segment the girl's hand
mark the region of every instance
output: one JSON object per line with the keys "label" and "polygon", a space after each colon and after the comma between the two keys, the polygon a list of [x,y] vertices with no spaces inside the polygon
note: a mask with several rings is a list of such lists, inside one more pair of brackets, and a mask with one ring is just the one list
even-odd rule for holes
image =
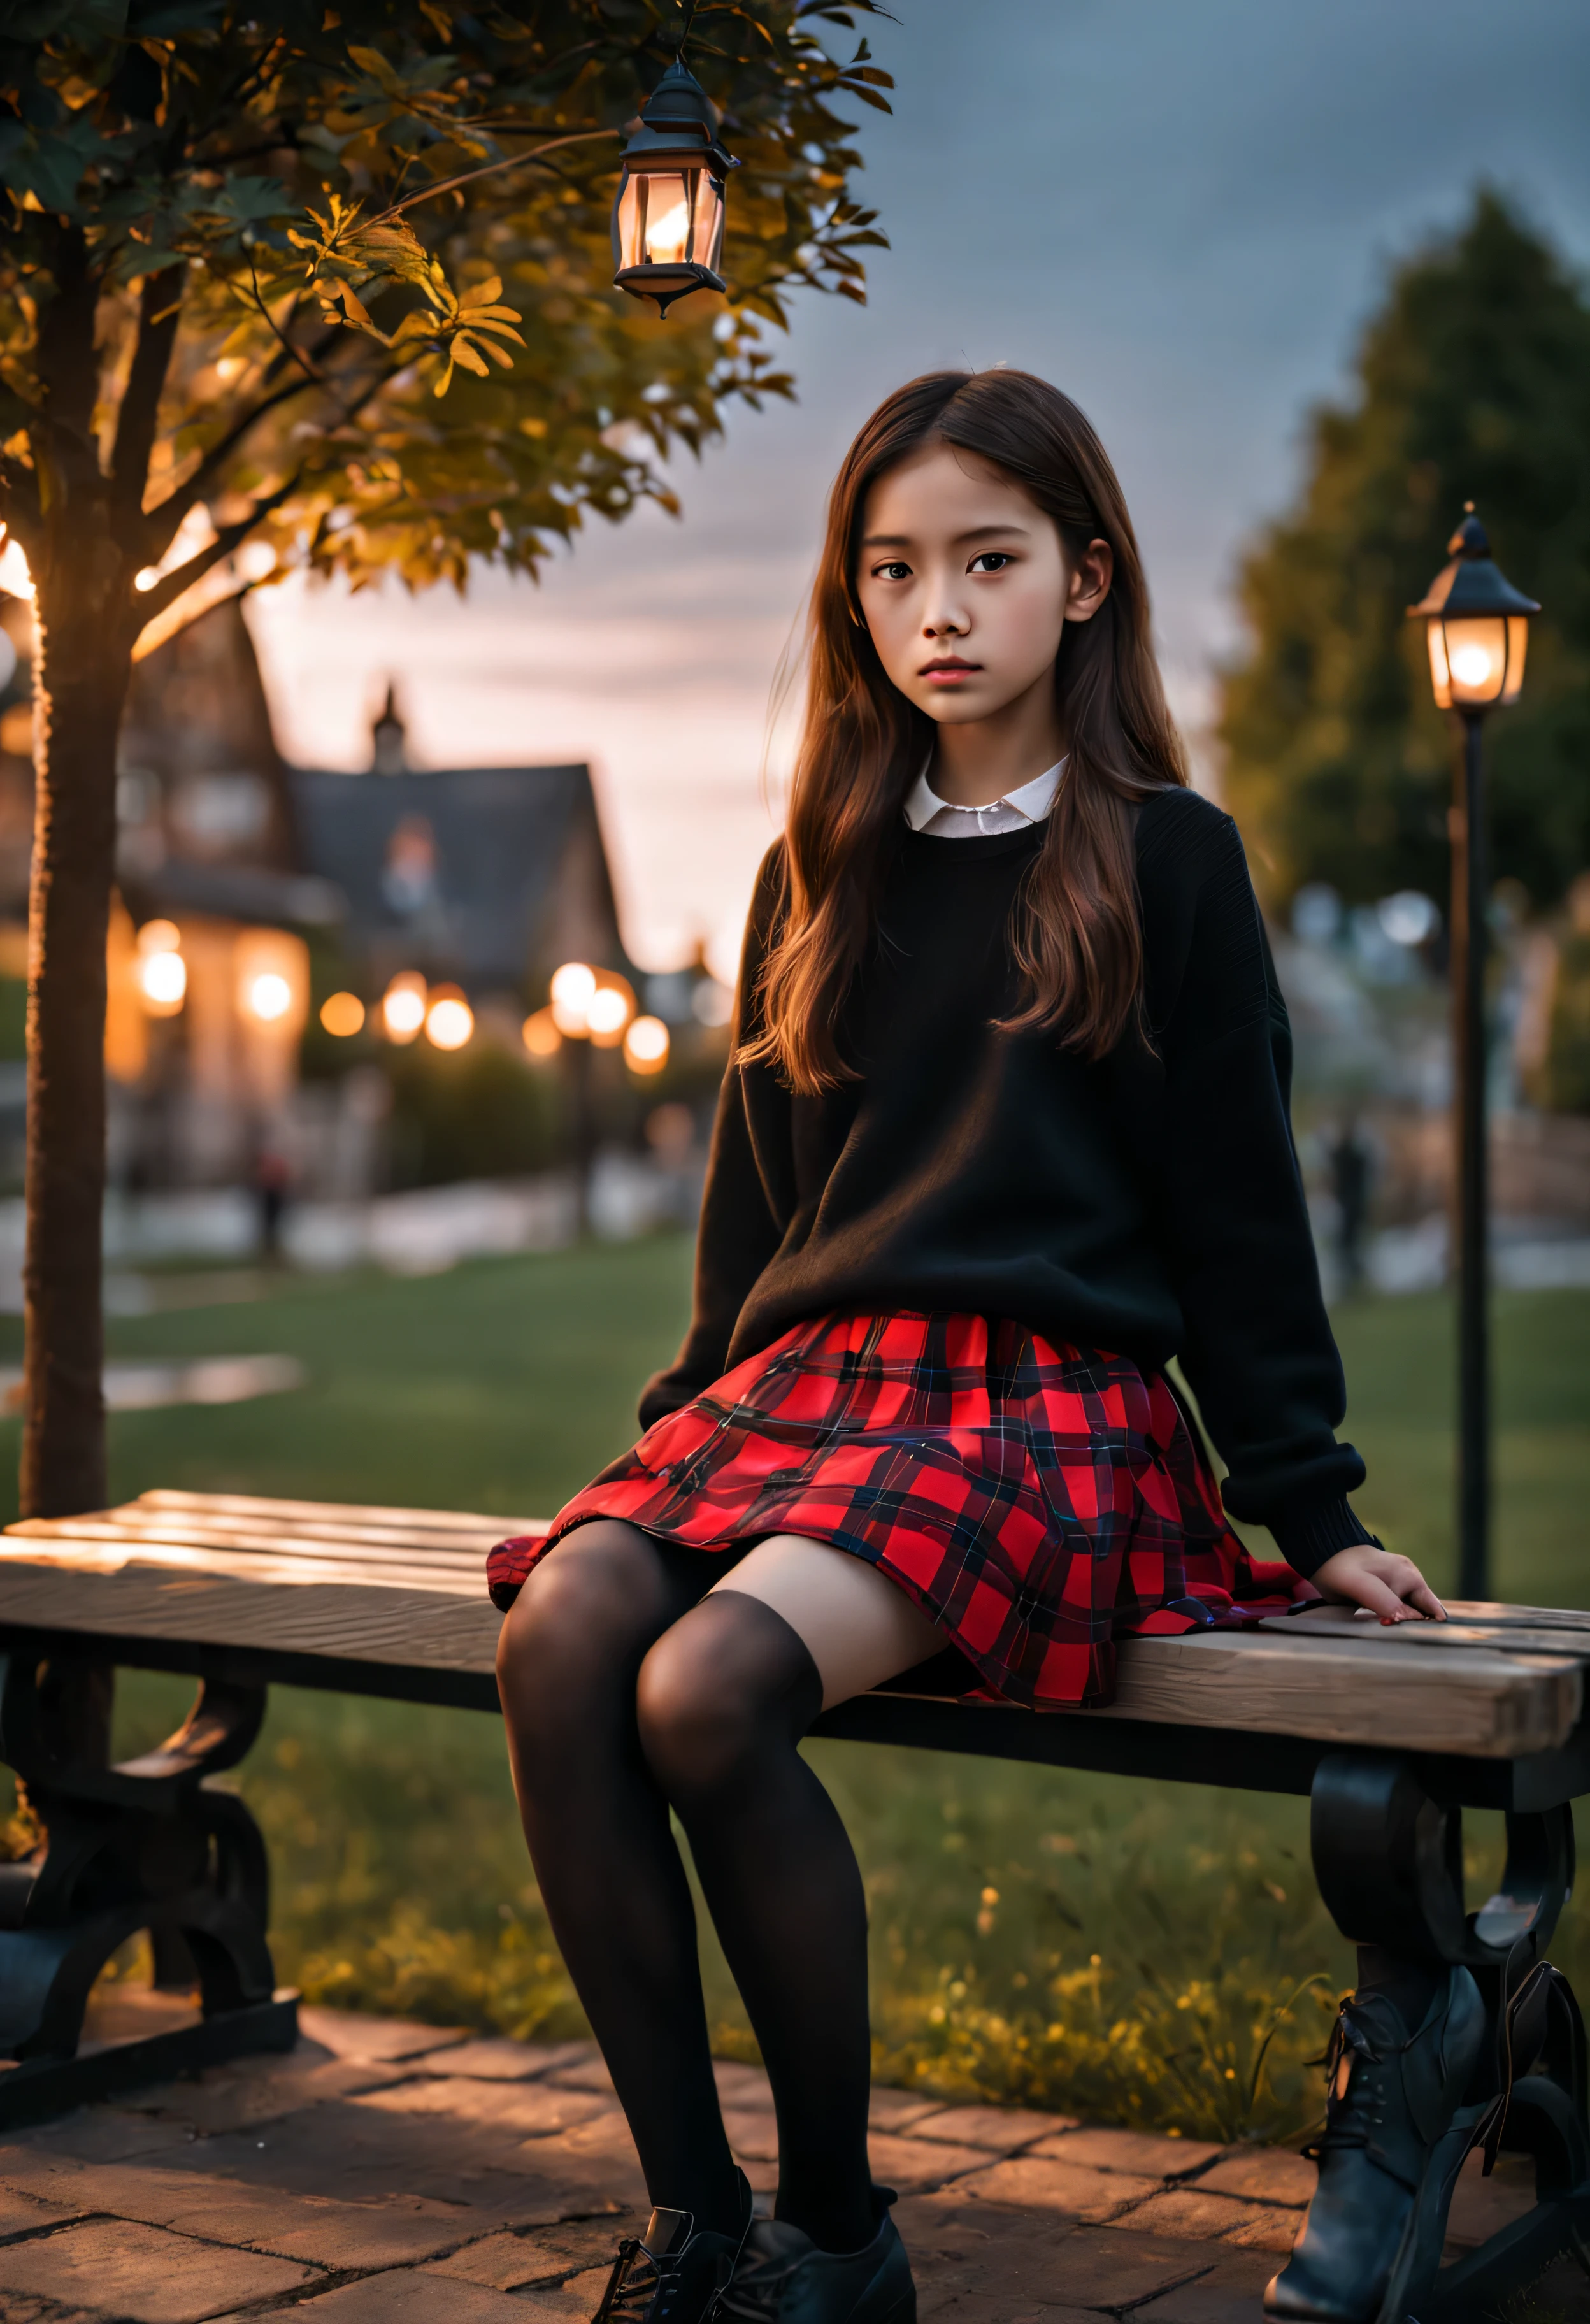
{"label": "girl's hand", "polygon": [[1327,1600],[1365,1607],[1387,1626],[1415,1618],[1447,1619],[1445,1609],[1411,1560],[1365,1542],[1337,1552],[1312,1576],[1314,1585]]}

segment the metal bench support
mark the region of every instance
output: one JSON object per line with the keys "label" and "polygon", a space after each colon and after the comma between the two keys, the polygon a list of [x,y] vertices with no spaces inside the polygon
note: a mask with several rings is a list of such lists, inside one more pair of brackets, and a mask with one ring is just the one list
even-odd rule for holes
{"label": "metal bench support", "polygon": [[1410,2289],[1407,2314],[1420,2324],[1481,2324],[1509,2294],[1527,2287],[1559,2254],[1575,2249],[1590,2267],[1590,2124],[1586,2118],[1585,2041],[1578,2009],[1566,1981],[1559,1978],[1523,2025],[1516,2005],[1523,1982],[1544,1953],[1573,1885],[1575,1857],[1571,1805],[1506,1813],[1507,1858],[1500,1891],[1475,1912],[1465,1910],[1461,1809],[1438,1766],[1401,1752],[1337,1749],[1320,1758],[1311,1791],[1311,1853],[1322,1897],[1345,1936],[1433,1967],[1461,1963],[1474,1973],[1487,2010],[1489,2034],[1476,2074],[1449,2133],[1430,2153],[1442,2229],[1457,2173],[1504,2089],[1509,2092],[1498,2144],[1534,2161],[1536,2208],[1452,2265],[1430,2270]]}
{"label": "metal bench support", "polygon": [[[276,1994],[268,1942],[268,1865],[263,1838],[243,1801],[206,1780],[241,1761],[260,1732],[266,1689],[203,1681],[185,1725],[153,1752],[116,1766],[79,1766],[64,1756],[49,1714],[49,1671],[35,1654],[0,1655],[0,1757],[15,1771],[48,1837],[28,1859],[0,1864],[0,2055],[17,2061],[0,2074],[0,2130],[41,2120],[72,2107],[247,2053],[290,2050],[297,2038],[297,1996]],[[144,1930],[151,1933],[158,1985],[198,1990],[202,2016],[193,2024],[123,2043],[79,2046],[89,1994],[99,1973],[126,1940]]]}

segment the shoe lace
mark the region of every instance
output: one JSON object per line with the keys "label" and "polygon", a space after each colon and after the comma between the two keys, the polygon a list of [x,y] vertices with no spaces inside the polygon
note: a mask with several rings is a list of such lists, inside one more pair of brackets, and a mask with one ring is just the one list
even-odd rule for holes
{"label": "shoe lace", "polygon": [[639,2238],[630,2237],[621,2241],[610,2278],[593,2324],[661,2324],[666,2310],[660,2301],[673,2270],[665,2270]]}
{"label": "shoe lace", "polygon": [[1320,2137],[1301,2151],[1306,2158],[1319,2162],[1329,2153],[1367,2148],[1374,2143],[1374,2134],[1383,2124],[1385,2096],[1383,2070],[1409,2044],[1377,2045],[1367,2028],[1346,2003],[1339,2011],[1324,2061],[1328,2078],[1327,2127]]}

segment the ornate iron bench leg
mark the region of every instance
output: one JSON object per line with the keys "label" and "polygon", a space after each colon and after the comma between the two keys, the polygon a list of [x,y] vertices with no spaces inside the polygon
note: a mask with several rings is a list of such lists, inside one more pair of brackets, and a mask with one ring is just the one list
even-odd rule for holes
{"label": "ornate iron bench leg", "polygon": [[[42,2119],[69,2107],[243,2054],[290,2049],[297,2038],[297,1996],[276,1994],[268,1940],[268,1866],[262,1835],[241,1799],[207,1785],[205,1778],[239,1763],[259,1734],[266,1690],[202,1683],[185,1725],[152,1753],[114,1767],[69,1766],[52,1746],[45,1671],[33,1655],[0,1656],[0,1756],[25,1784],[29,1803],[45,1827],[46,1842],[26,1860],[0,1865],[0,2054],[18,2061],[0,2073],[0,2129]],[[94,1980],[122,1943],[144,1930],[154,1945],[157,1983],[198,1983],[202,2016],[198,2023],[130,2041],[80,2048],[85,2012]]]}
{"label": "ornate iron bench leg", "polygon": [[[1506,1816],[1507,1861],[1500,1892],[1474,1912],[1465,1911],[1460,1806],[1440,1796],[1440,1778],[1407,1754],[1342,1749],[1320,1759],[1311,1794],[1311,1851],[1321,1895],[1344,1935],[1434,1969],[1463,1965],[1477,1982],[1487,2021],[1479,2063],[1449,2128],[1430,2151],[1418,2202],[1425,2223],[1403,2311],[1423,2324],[1477,2324],[1563,2252],[1590,2246],[1590,2127],[1585,2116],[1585,2036],[1571,1988],[1545,1961],[1545,1949],[1572,1888],[1574,1828],[1569,1805]],[[1529,2154],[1535,2165],[1536,2207],[1449,2267],[1438,2266],[1451,2191],[1466,2155],[1474,2145]]]}

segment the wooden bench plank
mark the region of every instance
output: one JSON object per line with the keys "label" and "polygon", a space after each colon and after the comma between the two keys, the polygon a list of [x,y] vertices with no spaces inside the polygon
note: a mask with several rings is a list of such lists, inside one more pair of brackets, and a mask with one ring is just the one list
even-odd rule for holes
{"label": "wooden bench plank", "polygon": [[[1490,1648],[1439,1656],[1391,1642],[1356,1652],[1356,1640],[1312,1639],[1300,1631],[1285,1635],[1226,1631],[1121,1641],[1117,1700],[1106,1711],[1044,1715],[1131,1719],[1506,1759],[1556,1748],[1574,1730],[1583,1704],[1582,1663],[1573,1656],[1512,1655]],[[35,1563],[11,1554],[0,1563],[0,1631],[57,1631],[120,1641],[170,1639],[302,1664],[357,1665],[392,1672],[391,1692],[402,1693],[401,1674],[429,1671],[490,1678],[501,1618],[481,1592],[349,1581],[297,1581],[293,1586],[202,1572],[179,1572],[134,1560],[89,1575],[64,1543]]]}

